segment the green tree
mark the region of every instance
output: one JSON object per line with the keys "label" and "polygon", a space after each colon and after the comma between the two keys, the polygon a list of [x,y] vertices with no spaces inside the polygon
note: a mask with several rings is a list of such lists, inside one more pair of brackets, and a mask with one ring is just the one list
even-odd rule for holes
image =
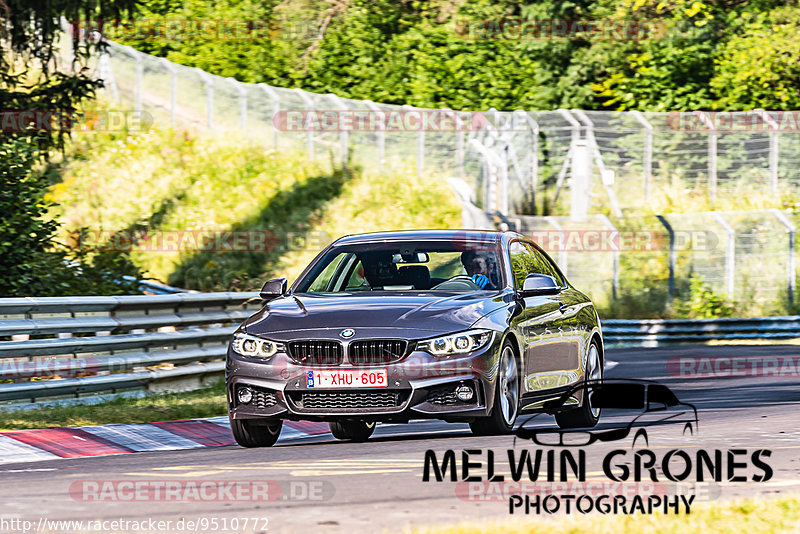
{"label": "green tree", "polygon": [[[56,130],[35,125],[19,126],[5,132],[0,143],[0,296],[10,296],[120,293],[135,290],[135,283],[125,282],[122,276],[140,274],[125,257],[103,254],[90,258],[84,253],[73,254],[55,241],[57,223],[46,218],[47,203],[43,200],[48,180],[37,168],[53,149],[62,147],[69,130]],[[20,0],[0,0],[0,112],[6,117],[21,117],[16,112],[35,110],[73,113],[84,99],[93,97],[102,82],[91,77],[86,66],[87,60],[103,46],[86,40],[77,32],[73,36],[74,59],[66,66],[56,52],[60,28],[60,16],[69,19],[114,18],[133,8],[133,0],[63,0],[59,2]]]}

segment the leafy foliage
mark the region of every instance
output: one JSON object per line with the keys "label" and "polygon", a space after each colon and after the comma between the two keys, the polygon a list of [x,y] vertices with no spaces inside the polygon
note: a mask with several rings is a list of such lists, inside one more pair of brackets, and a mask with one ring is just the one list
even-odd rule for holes
{"label": "leafy foliage", "polygon": [[[212,19],[269,21],[271,30],[251,40],[231,41],[208,39],[130,40],[126,43],[181,63],[245,81],[260,82],[379,102],[460,109],[548,109],[579,107],[589,109],[632,109],[660,111],[754,107],[785,109],[798,106],[797,85],[797,5],[768,0],[744,3],[734,0],[548,0],[531,4],[498,0],[461,1],[455,0],[292,0],[257,3],[237,0],[143,0],[139,15],[146,19]],[[593,38],[569,37],[515,39],[495,33],[472,33],[467,29],[481,21],[601,20],[610,23],[632,21],[651,24],[653,31],[637,38]]]}
{"label": "leafy foliage", "polygon": [[[123,276],[140,274],[124,256],[72,254],[55,240],[58,223],[46,217],[48,203],[43,200],[48,178],[36,169],[54,147],[62,147],[68,131],[36,127],[3,132],[0,149],[0,296],[95,294],[112,294],[137,291],[134,283],[124,281]],[[24,0],[0,0],[0,112],[41,111],[74,112],[82,100],[92,97],[102,83],[89,75],[85,62],[104,45],[82,39],[80,34],[73,35],[74,58],[70,65],[61,65],[57,53],[60,17],[77,18],[118,17],[133,6],[133,0],[63,0],[55,3]]]}
{"label": "leafy foliage", "polygon": [[47,188],[47,177],[35,170],[42,157],[35,139],[23,139],[0,144],[0,213],[4,214],[0,221],[0,296],[6,297],[35,295],[48,296],[87,294],[119,294],[136,292],[136,283],[121,278],[126,275],[138,278],[140,273],[126,257],[112,254],[99,254],[91,258],[84,254],[72,254],[55,240],[59,223],[45,216],[50,205],[42,198]]}

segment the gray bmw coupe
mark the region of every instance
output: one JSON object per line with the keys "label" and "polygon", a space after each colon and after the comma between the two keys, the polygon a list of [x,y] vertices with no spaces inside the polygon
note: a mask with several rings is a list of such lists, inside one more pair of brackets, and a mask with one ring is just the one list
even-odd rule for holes
{"label": "gray bmw coupe", "polygon": [[[246,447],[270,446],[277,441],[284,419],[327,421],[335,438],[359,441],[368,439],[378,421],[407,422],[412,419],[427,418],[468,422],[475,434],[510,433],[519,415],[541,411],[545,402],[559,397],[582,380],[603,380],[603,342],[600,321],[590,299],[571,285],[548,255],[524,236],[513,232],[437,231],[384,232],[342,237],[323,250],[288,289],[284,278],[268,281],[260,293],[266,304],[235,331],[227,354],[226,377],[229,414],[235,441]],[[595,426],[600,413],[579,390],[568,402],[572,408],[555,415],[561,428]]]}

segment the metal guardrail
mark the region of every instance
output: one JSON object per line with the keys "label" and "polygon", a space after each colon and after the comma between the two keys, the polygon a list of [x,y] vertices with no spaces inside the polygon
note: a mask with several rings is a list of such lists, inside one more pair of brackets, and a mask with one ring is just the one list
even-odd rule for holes
{"label": "metal guardrail", "polygon": [[752,318],[683,319],[673,320],[603,320],[604,340],[606,344],[623,344],[641,346],[656,346],[660,344],[703,342],[713,340],[787,339],[800,338],[800,316],[778,316],[774,317]]}
{"label": "metal guardrail", "polygon": [[[257,293],[180,293],[165,295],[101,297],[0,298],[0,382],[0,403],[38,402],[44,400],[73,399],[99,393],[115,393],[132,390],[164,390],[164,384],[183,383],[184,388],[200,385],[202,379],[222,376],[228,340],[236,325],[261,306]],[[703,342],[716,339],[784,339],[800,337],[800,316],[745,319],[655,320],[607,320],[603,322],[605,341],[608,345],[656,346],[660,344]]]}
{"label": "metal guardrail", "polygon": [[256,293],[178,293],[159,295],[102,297],[0,298],[0,381],[0,402],[36,401],[79,397],[98,392],[114,393],[132,389],[148,389],[156,383],[191,379],[197,381],[222,374],[228,340],[235,327],[261,305]]}

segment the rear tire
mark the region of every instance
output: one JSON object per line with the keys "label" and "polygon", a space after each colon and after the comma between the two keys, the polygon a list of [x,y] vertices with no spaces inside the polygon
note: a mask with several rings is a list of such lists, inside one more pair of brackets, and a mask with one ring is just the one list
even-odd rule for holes
{"label": "rear tire", "polygon": [[[585,395],[583,405],[579,408],[560,413],[555,414],[555,418],[559,428],[566,429],[577,428],[594,427],[599,420],[600,412],[599,408],[592,408],[587,389]],[[596,341],[591,341],[587,356],[585,380],[602,381],[603,375],[603,364],[598,345]]]}
{"label": "rear tire", "polygon": [[470,424],[471,432],[478,436],[507,434],[511,432],[519,412],[520,382],[516,356],[511,342],[507,340],[504,344],[501,352],[493,407],[490,416],[474,420]]}
{"label": "rear tire", "polygon": [[282,420],[272,421],[266,424],[256,424],[257,422],[253,420],[244,420],[230,418],[232,432],[235,440],[240,446],[249,448],[260,447],[269,447],[275,444],[279,437],[282,427]]}
{"label": "rear tire", "polygon": [[363,442],[367,441],[374,431],[376,427],[376,422],[352,421],[337,421],[329,423],[329,427],[332,434],[336,439],[342,440],[346,440],[354,442]]}

